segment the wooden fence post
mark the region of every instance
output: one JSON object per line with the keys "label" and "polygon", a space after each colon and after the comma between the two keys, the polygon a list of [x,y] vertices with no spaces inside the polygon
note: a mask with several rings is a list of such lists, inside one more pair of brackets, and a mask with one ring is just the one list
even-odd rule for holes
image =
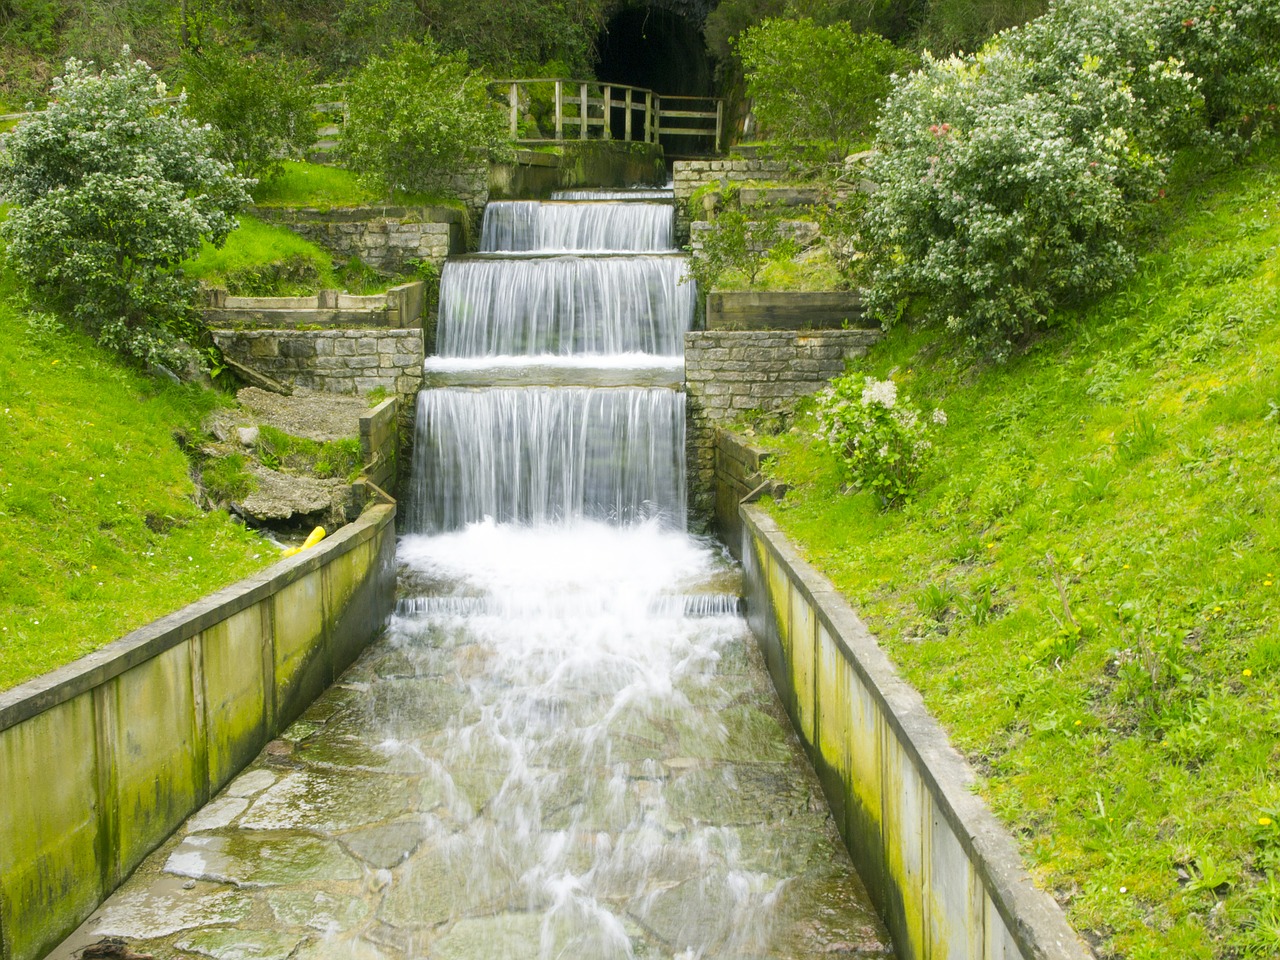
{"label": "wooden fence post", "polygon": [[606,140],[612,139],[611,134],[612,87],[606,84],[603,89],[604,109],[603,119],[602,138]]}
{"label": "wooden fence post", "polygon": [[555,132],[556,140],[563,140],[563,94],[562,81],[558,79],[554,82],[555,90]]}
{"label": "wooden fence post", "polygon": [[629,143],[632,138],[632,126],[633,92],[632,88],[628,86],[625,93],[625,106],[624,139]]}
{"label": "wooden fence post", "polygon": [[589,111],[588,98],[588,88],[586,83],[580,83],[579,88],[579,104],[580,108],[579,127],[579,138],[585,141],[588,137],[588,115]]}
{"label": "wooden fence post", "polygon": [[518,105],[519,101],[518,90],[518,81],[512,81],[509,90],[510,124],[510,136],[514,141],[518,135]]}

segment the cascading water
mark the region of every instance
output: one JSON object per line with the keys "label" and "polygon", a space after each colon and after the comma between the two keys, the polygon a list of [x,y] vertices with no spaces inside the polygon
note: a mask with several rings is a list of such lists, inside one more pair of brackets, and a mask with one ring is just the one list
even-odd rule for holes
{"label": "cascading water", "polygon": [[[386,635],[228,788],[173,836],[54,956],[63,960],[100,936],[118,936],[157,956],[260,957],[300,960],[573,960],[821,958],[886,954],[885,937],[839,842],[811,771],[786,727],[740,613],[740,576],[716,548],[684,532],[683,404],[678,381],[680,335],[691,320],[691,294],[677,284],[622,281],[648,269],[644,258],[580,258],[603,268],[563,280],[559,259],[543,256],[536,271],[517,257],[485,289],[503,290],[517,274],[534,300],[575,302],[575,329],[616,333],[563,338],[524,307],[490,295],[483,309],[441,310],[442,337],[459,351],[427,368],[455,385],[425,390],[419,400],[413,495],[398,553],[400,598]],[[458,303],[466,272],[449,265],[442,300]],[[459,334],[468,325],[507,332],[504,339]],[[610,298],[635,289],[643,307]],[[495,370],[519,385],[487,386]],[[495,342],[515,352],[485,356]]]}
{"label": "cascading water", "polygon": [[[528,956],[598,958],[805,955],[796,932],[803,900],[814,893],[811,865],[767,844],[771,829],[784,847],[790,826],[813,819],[806,802],[797,802],[780,725],[747,691],[764,683],[748,664],[735,574],[716,549],[685,534],[683,393],[669,387],[600,387],[591,375],[606,367],[642,380],[656,361],[679,363],[694,304],[681,257],[651,255],[672,246],[669,204],[658,229],[653,203],[490,204],[484,234],[487,251],[538,251],[535,257],[466,258],[451,262],[443,273],[437,359],[427,372],[560,368],[559,386],[459,386],[424,391],[419,400],[413,521],[419,533],[401,541],[403,593],[394,627],[405,651],[429,651],[464,678],[467,689],[456,718],[428,757],[444,807],[429,829],[442,860],[424,868],[431,884],[448,878],[453,916],[489,909],[507,911],[510,936],[538,942]],[[612,251],[643,250],[634,256],[548,256],[549,251]],[[822,867],[842,891],[858,884],[851,874]],[[416,740],[395,747],[416,752]]]}

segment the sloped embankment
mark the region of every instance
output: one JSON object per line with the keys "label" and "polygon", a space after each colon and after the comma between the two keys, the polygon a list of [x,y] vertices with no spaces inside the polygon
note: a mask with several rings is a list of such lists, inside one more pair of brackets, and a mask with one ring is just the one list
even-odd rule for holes
{"label": "sloped embankment", "polygon": [[1001,367],[955,361],[938,335],[896,330],[858,366],[870,374],[895,377],[901,391],[942,405],[950,419],[917,502],[885,514],[868,494],[842,494],[842,477],[805,427],[779,438],[774,474],[793,489],[773,510],[780,524],[852,601],[985,779],[982,792],[1019,837],[1027,864],[1104,957],[1195,958],[1280,955],[1280,634],[1280,487],[1280,160],[1274,145],[1244,167],[1170,191],[1164,232],[1132,281]]}

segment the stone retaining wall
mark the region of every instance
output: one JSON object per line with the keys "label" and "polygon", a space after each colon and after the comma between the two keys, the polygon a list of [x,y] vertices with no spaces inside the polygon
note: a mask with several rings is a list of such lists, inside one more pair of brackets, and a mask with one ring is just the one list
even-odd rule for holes
{"label": "stone retaining wall", "polygon": [[688,200],[697,189],[709,183],[720,183],[724,185],[754,180],[786,179],[790,172],[790,164],[786,162],[754,159],[722,159],[712,160],[675,161],[672,165],[672,173],[676,213],[676,234],[682,241],[688,238],[690,226]]}
{"label": "stone retaining wall", "polygon": [[37,960],[75,929],[159,843],[224,785],[343,671],[376,636],[394,604],[395,505],[381,503],[315,547],[142,628],[68,666],[0,694],[0,956],[7,960]]}
{"label": "stone retaining wall", "polygon": [[296,387],[341,394],[362,394],[378,388],[402,395],[416,394],[421,382],[424,357],[424,336],[419,329],[371,329],[303,330],[267,329],[263,330],[212,330],[218,348],[236,362]]}
{"label": "stone retaining wall", "polygon": [[759,507],[741,507],[749,620],[781,698],[817,770],[833,816],[872,899],[889,928],[899,960],[1088,960],[1092,954],[1067,923],[1055,900],[1033,885],[1011,837],[974,792],[976,776],[926,709],[919,694],[902,679],[854,611],[825,578],[803,561],[769,515]]}
{"label": "stone retaining wall", "polygon": [[310,208],[259,208],[254,210],[255,215],[279,224],[344,259],[358,256],[365,264],[384,274],[404,274],[412,272],[415,266],[408,261],[429,261],[440,267],[448,254],[466,252],[467,213],[452,207],[420,207],[370,206],[322,210]]}
{"label": "stone retaining wall", "polygon": [[686,444],[691,507],[695,519],[708,523],[714,508],[714,449],[716,428],[753,411],[770,415],[791,410],[797,399],[812,394],[845,369],[845,359],[862,355],[880,336],[879,330],[768,331],[699,331],[685,334],[686,418]]}

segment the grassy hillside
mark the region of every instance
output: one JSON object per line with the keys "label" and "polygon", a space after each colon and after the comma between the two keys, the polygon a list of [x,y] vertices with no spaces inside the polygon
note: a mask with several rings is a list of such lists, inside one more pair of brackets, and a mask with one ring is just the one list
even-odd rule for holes
{"label": "grassy hillside", "polygon": [[810,557],[848,595],[983,777],[982,792],[1020,840],[1027,863],[1101,955],[1135,960],[1280,956],[1280,474],[1280,153],[1273,146],[1243,167],[1209,178],[1188,169],[1164,202],[1160,238],[1133,280],[1085,313],[1059,317],[1062,327],[1004,366],[979,366],[953,358],[950,343],[933,332],[894,331],[859,367],[945,409],[949,419],[917,501],[885,514],[869,494],[845,493],[833,459],[811,439],[813,424],[804,418],[779,438],[774,473],[794,486],[774,514]]}
{"label": "grassy hillside", "polygon": [[204,514],[196,504],[187,460],[174,436],[193,433],[219,395],[192,387],[179,387],[130,372],[86,338],[63,330],[50,318],[29,311],[19,304],[11,276],[0,277],[0,543],[0,690],[75,659],[152,620],[264,566],[276,558],[277,550],[220,513]]}

